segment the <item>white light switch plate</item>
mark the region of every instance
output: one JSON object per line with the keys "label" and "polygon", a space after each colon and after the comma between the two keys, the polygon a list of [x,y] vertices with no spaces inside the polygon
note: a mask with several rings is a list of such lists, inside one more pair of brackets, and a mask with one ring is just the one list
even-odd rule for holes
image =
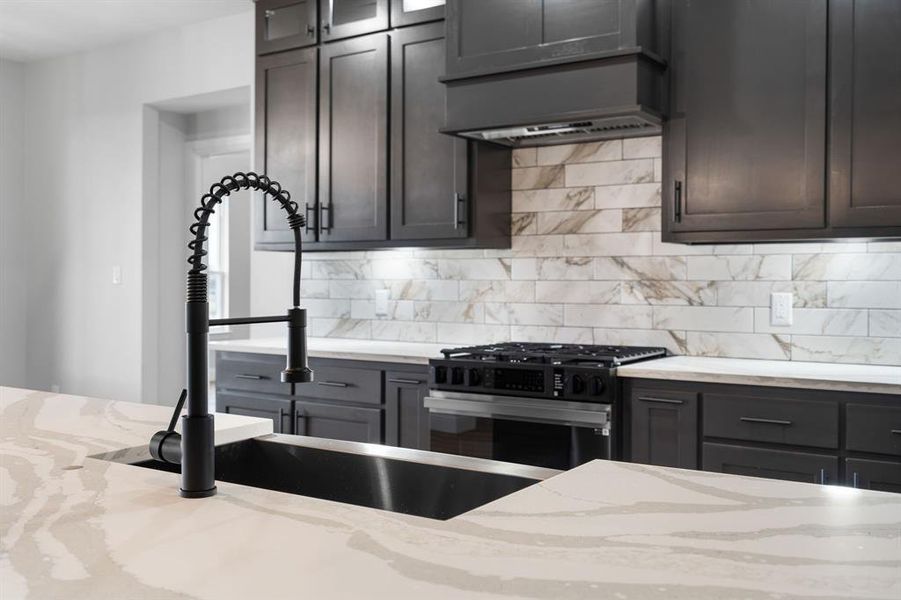
{"label": "white light switch plate", "polygon": [[771,300],[770,320],[772,326],[788,326],[792,324],[793,320],[793,293],[771,293]]}
{"label": "white light switch plate", "polygon": [[112,284],[117,285],[121,285],[122,281],[122,273],[121,266],[115,264],[112,268]]}
{"label": "white light switch plate", "polygon": [[379,317],[383,317],[388,315],[389,289],[379,289],[375,291],[375,315]]}

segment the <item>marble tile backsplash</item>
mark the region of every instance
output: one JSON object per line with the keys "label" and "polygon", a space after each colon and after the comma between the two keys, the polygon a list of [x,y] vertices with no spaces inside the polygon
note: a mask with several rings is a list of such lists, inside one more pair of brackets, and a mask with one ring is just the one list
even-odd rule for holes
{"label": "marble tile backsplash", "polygon": [[[516,150],[513,157],[513,237],[511,250],[404,250],[304,255],[304,291],[313,336],[471,344],[510,340],[527,341],[662,345],[679,354],[770,359],[886,364],[901,364],[901,242],[863,242],[690,246],[662,243],[660,236],[660,137]],[[794,293],[794,324],[782,327],[770,325],[769,306],[771,292]],[[374,290],[386,288],[390,295],[388,315],[375,315]]]}

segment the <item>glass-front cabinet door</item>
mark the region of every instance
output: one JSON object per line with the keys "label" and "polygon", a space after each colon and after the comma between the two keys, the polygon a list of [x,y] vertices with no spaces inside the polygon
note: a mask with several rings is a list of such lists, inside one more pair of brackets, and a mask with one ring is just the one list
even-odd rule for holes
{"label": "glass-front cabinet door", "polygon": [[389,0],[320,0],[321,36],[324,41],[330,41],[385,30],[389,27]]}
{"label": "glass-front cabinet door", "polygon": [[437,20],[443,19],[445,14],[445,8],[446,0],[391,0],[391,27],[399,27]]}

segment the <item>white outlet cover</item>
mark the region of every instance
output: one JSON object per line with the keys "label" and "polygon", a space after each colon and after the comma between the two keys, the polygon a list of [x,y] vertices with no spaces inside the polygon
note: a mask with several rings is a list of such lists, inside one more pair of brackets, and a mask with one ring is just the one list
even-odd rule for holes
{"label": "white outlet cover", "polygon": [[115,264],[112,268],[112,284],[116,285],[120,285],[122,282],[122,273],[121,266]]}
{"label": "white outlet cover", "polygon": [[793,319],[793,293],[771,293],[770,322],[771,326],[788,326],[792,325]]}
{"label": "white outlet cover", "polygon": [[389,289],[379,289],[375,291],[375,316],[388,316]]}

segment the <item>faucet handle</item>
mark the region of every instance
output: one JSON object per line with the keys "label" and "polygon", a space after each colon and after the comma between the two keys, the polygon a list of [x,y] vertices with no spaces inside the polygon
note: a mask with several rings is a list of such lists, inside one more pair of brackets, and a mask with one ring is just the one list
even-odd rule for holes
{"label": "faucet handle", "polygon": [[156,432],[152,437],[149,446],[149,451],[151,455],[155,460],[172,464],[181,464],[181,435],[174,431],[185,402],[187,395],[187,390],[183,389],[175,407],[172,417],[166,430]]}
{"label": "faucet handle", "polygon": [[184,406],[185,401],[187,396],[187,390],[183,389],[177,402],[171,419],[167,430],[169,433],[174,431],[179,417]]}

